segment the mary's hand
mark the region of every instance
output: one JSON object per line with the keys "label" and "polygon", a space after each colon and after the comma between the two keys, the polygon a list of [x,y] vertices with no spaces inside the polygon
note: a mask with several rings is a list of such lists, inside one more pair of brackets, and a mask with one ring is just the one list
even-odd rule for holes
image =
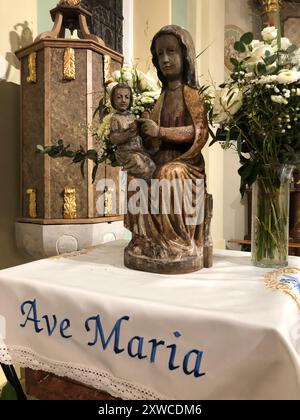
{"label": "mary's hand", "polygon": [[142,118],[137,121],[142,124],[141,125],[142,133],[146,136],[154,138],[159,136],[159,126],[153,121],[149,119],[144,119]]}

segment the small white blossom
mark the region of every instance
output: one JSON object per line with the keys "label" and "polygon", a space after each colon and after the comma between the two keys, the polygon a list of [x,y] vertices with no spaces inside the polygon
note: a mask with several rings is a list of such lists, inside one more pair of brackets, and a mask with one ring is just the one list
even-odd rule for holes
{"label": "small white blossom", "polygon": [[299,71],[291,70],[282,70],[277,77],[277,80],[279,84],[286,84],[293,83],[299,80],[300,78],[300,73]]}
{"label": "small white blossom", "polygon": [[287,98],[286,100],[283,96],[279,95],[272,95],[271,98],[272,101],[279,104],[286,104],[284,105],[288,104]]}

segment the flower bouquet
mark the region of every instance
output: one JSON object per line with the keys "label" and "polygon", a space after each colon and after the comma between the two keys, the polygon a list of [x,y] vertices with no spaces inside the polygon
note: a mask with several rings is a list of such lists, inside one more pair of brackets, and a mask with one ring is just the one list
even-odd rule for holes
{"label": "flower bouquet", "polygon": [[245,189],[255,183],[253,190],[252,247],[252,258],[255,265],[264,266],[287,266],[288,222],[288,206],[289,194],[285,191],[288,187],[293,165],[298,165],[300,161],[300,49],[286,38],[281,38],[280,31],[273,27],[267,27],[262,32],[262,40],[255,40],[252,33],[246,33],[233,45],[238,54],[238,58],[231,58],[231,62],[234,67],[229,80],[221,86],[214,96],[214,104],[209,108],[210,132],[213,138],[212,144],[220,141],[225,149],[233,148],[237,151],[241,164],[239,171],[241,179],[241,195],[245,193]]}
{"label": "flower bouquet", "polygon": [[161,87],[157,79],[149,72],[145,74],[133,67],[125,65],[119,70],[115,71],[112,75],[112,81],[106,86],[106,97],[97,109],[95,113],[99,112],[100,118],[100,124],[93,133],[99,145],[102,149],[102,155],[105,156],[105,160],[109,160],[114,167],[116,164],[115,151],[116,147],[110,142],[109,135],[111,118],[113,114],[113,109],[110,102],[109,96],[114,86],[119,83],[127,84],[132,90],[133,96],[133,104],[131,110],[135,115],[137,119],[141,117],[149,117],[150,114],[156,102],[160,95]]}
{"label": "flower bouquet", "polygon": [[81,167],[82,177],[84,174],[84,165],[87,159],[94,161],[94,167],[92,175],[93,183],[95,180],[97,171],[100,164],[105,161],[109,161],[112,166],[117,166],[115,154],[116,147],[111,142],[109,137],[110,131],[110,123],[113,112],[109,97],[112,88],[118,83],[125,83],[133,90],[133,105],[131,110],[136,116],[136,118],[144,117],[148,117],[154,106],[160,94],[161,88],[157,79],[152,76],[150,72],[146,74],[133,67],[126,65],[120,70],[116,71],[112,74],[112,80],[106,87],[105,96],[100,103],[94,114],[94,121],[92,127],[84,127],[85,130],[91,130],[94,137],[97,143],[97,150],[93,149],[85,151],[83,147],[76,151],[70,150],[70,145],[65,145],[61,138],[56,144],[49,146],[45,146],[39,145],[35,148],[37,153],[46,154],[53,158],[65,157],[71,158],[73,163],[80,163]]}

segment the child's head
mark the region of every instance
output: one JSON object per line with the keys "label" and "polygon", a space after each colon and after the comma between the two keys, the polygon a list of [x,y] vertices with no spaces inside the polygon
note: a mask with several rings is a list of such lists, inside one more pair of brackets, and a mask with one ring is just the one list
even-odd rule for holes
{"label": "child's head", "polygon": [[111,103],[114,109],[123,112],[131,108],[133,103],[133,97],[131,88],[127,85],[123,83],[120,83],[115,86],[114,87],[111,92]]}

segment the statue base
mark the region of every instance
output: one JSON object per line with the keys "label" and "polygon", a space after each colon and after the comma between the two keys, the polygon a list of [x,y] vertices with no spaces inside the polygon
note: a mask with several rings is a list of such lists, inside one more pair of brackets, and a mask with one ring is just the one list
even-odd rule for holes
{"label": "statue base", "polygon": [[158,259],[153,259],[145,256],[139,255],[139,256],[134,254],[128,250],[125,250],[124,257],[124,263],[126,267],[132,269],[140,271],[149,272],[160,274],[185,274],[201,270],[203,267],[203,256],[191,256],[175,261],[162,260]]}

